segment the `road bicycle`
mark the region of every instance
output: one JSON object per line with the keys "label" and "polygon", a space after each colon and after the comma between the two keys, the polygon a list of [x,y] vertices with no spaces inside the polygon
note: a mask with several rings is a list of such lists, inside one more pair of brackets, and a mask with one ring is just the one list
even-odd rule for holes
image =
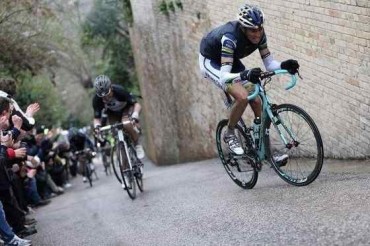
{"label": "road bicycle", "polygon": [[[236,126],[236,134],[244,151],[244,155],[236,155],[231,152],[222,138],[227,128],[228,120],[224,119],[219,122],[216,131],[216,141],[218,154],[226,171],[232,180],[239,186],[245,189],[251,189],[255,186],[258,179],[258,172],[261,170],[263,162],[269,164],[283,180],[290,184],[298,186],[304,186],[309,184],[317,178],[322,168],[324,155],[323,144],[319,130],[311,117],[301,108],[292,104],[283,104],[279,105],[273,104],[267,95],[266,86],[271,80],[274,75],[289,74],[287,70],[274,70],[276,71],[262,73],[260,83],[256,84],[253,93],[248,96],[248,101],[252,100],[259,97],[262,104],[262,114],[260,127],[256,130],[251,126],[247,126],[241,118]],[[291,79],[285,89],[289,90],[295,86],[297,81],[297,75],[290,75]],[[226,93],[225,105],[230,108],[233,102],[229,94]],[[275,161],[278,156],[287,155],[287,160],[282,163]],[[236,77],[229,77],[230,81]]]}
{"label": "road bicycle", "polygon": [[[136,199],[136,184],[139,189],[142,193],[144,189],[143,182],[143,163],[138,159],[133,141],[131,139],[128,135],[123,128],[124,124],[131,124],[131,121],[125,121],[127,122],[112,124],[114,125],[108,125],[100,128],[100,132],[102,132],[110,130],[114,139],[112,147],[111,157],[111,161],[114,173],[115,173],[118,180],[122,185],[128,194],[131,199]],[[116,168],[118,163],[118,165],[119,173]],[[115,160],[114,155],[116,158]]]}
{"label": "road bicycle", "polygon": [[86,148],[86,149],[78,151],[75,151],[74,154],[75,155],[80,167],[81,173],[82,174],[86,177],[89,182],[91,188],[93,185],[93,175],[95,175],[95,178],[98,179],[97,172],[96,174],[94,163],[93,165],[92,158],[96,156],[94,155],[97,154],[90,149]]}

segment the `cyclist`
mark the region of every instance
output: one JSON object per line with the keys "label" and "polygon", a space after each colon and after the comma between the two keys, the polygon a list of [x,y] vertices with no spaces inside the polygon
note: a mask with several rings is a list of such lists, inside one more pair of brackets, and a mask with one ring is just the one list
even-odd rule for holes
{"label": "cyclist", "polygon": [[[76,128],[74,127],[73,127],[69,129],[68,137],[70,146],[70,150],[72,154],[76,152],[77,151],[82,151],[86,148],[90,149],[93,154],[94,152],[94,145],[87,135],[83,133]],[[83,182],[87,182],[87,178],[85,176],[84,170],[82,166],[80,166],[80,172],[83,176]],[[75,166],[77,161],[77,156],[72,156],[72,160],[74,163]],[[88,163],[92,163],[92,159],[90,155],[88,158]]]}
{"label": "cyclist", "polygon": [[[213,83],[224,91],[230,94],[236,100],[229,115],[228,129],[222,139],[228,144],[230,151],[237,155],[242,155],[244,152],[234,130],[236,125],[248,105],[247,95],[255,88],[252,86],[247,89],[243,87],[241,81],[249,81],[254,84],[258,83],[262,70],[259,68],[246,69],[240,60],[248,56],[258,49],[264,64],[266,70],[271,71],[278,69],[287,69],[290,73],[294,74],[298,71],[299,65],[297,61],[291,59],[281,62],[275,61],[267,46],[267,40],[263,25],[264,21],[264,15],[261,9],[256,6],[245,4],[240,9],[237,21],[231,21],[214,29],[204,36],[200,45],[199,64],[202,75],[206,78],[210,79]],[[261,113],[262,107],[260,99],[258,98],[249,102],[256,117],[261,117]],[[289,157],[286,155],[276,157],[274,161],[283,161]],[[232,75],[237,78],[230,81],[228,79]]]}
{"label": "cyclist", "polygon": [[[134,142],[137,156],[140,159],[144,158],[145,154],[142,145],[139,144],[139,135],[135,128],[135,127],[139,127],[139,115],[141,110],[141,106],[131,94],[127,92],[120,86],[112,83],[108,76],[100,75],[95,79],[94,84],[96,94],[93,99],[94,117],[94,128],[97,128],[102,125],[101,118],[102,120],[102,112],[104,108],[110,124],[120,121],[124,124],[124,128]],[[130,116],[131,118],[133,121],[130,120]]]}

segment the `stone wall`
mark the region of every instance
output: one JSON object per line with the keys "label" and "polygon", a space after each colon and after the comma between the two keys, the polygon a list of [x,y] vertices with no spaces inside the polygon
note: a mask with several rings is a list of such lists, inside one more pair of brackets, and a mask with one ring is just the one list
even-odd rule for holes
{"label": "stone wall", "polygon": [[[262,8],[267,18],[265,28],[268,38],[269,49],[277,60],[292,58],[299,60],[303,78],[295,89],[289,92],[283,90],[283,83],[278,81],[271,86],[270,95],[275,102],[280,103],[284,102],[293,103],[304,108],[313,117],[321,132],[327,157],[346,158],[363,158],[370,155],[370,0],[334,0],[330,1],[318,0],[261,0],[252,2]],[[245,1],[207,0],[181,0],[182,10],[177,4],[167,15],[159,10],[162,0],[131,0],[134,22],[131,33],[136,65],[144,101],[145,120],[147,125],[146,138],[146,149],[150,159],[159,164],[166,164],[197,160],[215,156],[215,129],[218,121],[228,115],[224,108],[220,91],[211,83],[201,78],[198,66],[198,53],[200,38],[212,28],[236,17],[237,9]],[[247,67],[264,66],[256,52],[244,61]],[[163,0],[170,4],[171,0]],[[246,117],[250,116],[250,108]]]}

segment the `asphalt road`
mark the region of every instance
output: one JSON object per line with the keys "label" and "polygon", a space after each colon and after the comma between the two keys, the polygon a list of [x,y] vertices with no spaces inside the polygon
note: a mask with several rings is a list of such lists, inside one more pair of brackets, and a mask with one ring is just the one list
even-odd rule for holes
{"label": "asphalt road", "polygon": [[273,170],[265,166],[260,174],[258,182],[253,190],[243,190],[232,182],[217,159],[164,167],[155,167],[150,162],[145,162],[145,191],[132,201],[113,176],[105,176],[100,165],[97,170],[100,177],[91,188],[84,184],[81,177],[72,180],[73,187],[69,188],[64,195],[53,198],[52,203],[35,211],[34,215],[38,221],[37,227],[39,232],[31,237],[34,245],[79,245],[198,245],[370,245],[370,161],[326,161],[322,172],[316,181],[305,187],[294,187],[281,180]]}

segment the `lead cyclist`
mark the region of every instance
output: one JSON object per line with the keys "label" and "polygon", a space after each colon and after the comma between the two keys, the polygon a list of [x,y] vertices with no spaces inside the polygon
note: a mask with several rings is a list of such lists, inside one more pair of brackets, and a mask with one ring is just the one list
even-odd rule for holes
{"label": "lead cyclist", "polygon": [[[247,97],[250,91],[254,90],[254,86],[247,89],[243,87],[241,81],[249,81],[254,84],[258,83],[262,70],[259,68],[246,69],[240,60],[248,56],[258,49],[262,60],[267,71],[272,71],[278,69],[286,69],[292,74],[298,73],[299,65],[297,61],[291,59],[281,62],[275,61],[267,46],[267,37],[263,26],[264,22],[264,14],[260,8],[256,6],[246,4],[241,7],[236,21],[230,21],[225,24],[215,28],[202,38],[200,46],[199,63],[200,69],[203,76],[211,81],[218,87],[232,96],[235,101],[230,113],[227,130],[222,139],[228,144],[230,151],[236,155],[243,155],[244,151],[238,139],[235,134],[235,127],[245,110],[249,102],[256,118],[261,117],[262,109],[261,101],[258,97],[248,102]],[[280,156],[274,156],[274,161],[278,163],[283,163],[288,159],[288,155],[285,154]],[[231,75],[235,75],[232,81],[227,80]]]}

